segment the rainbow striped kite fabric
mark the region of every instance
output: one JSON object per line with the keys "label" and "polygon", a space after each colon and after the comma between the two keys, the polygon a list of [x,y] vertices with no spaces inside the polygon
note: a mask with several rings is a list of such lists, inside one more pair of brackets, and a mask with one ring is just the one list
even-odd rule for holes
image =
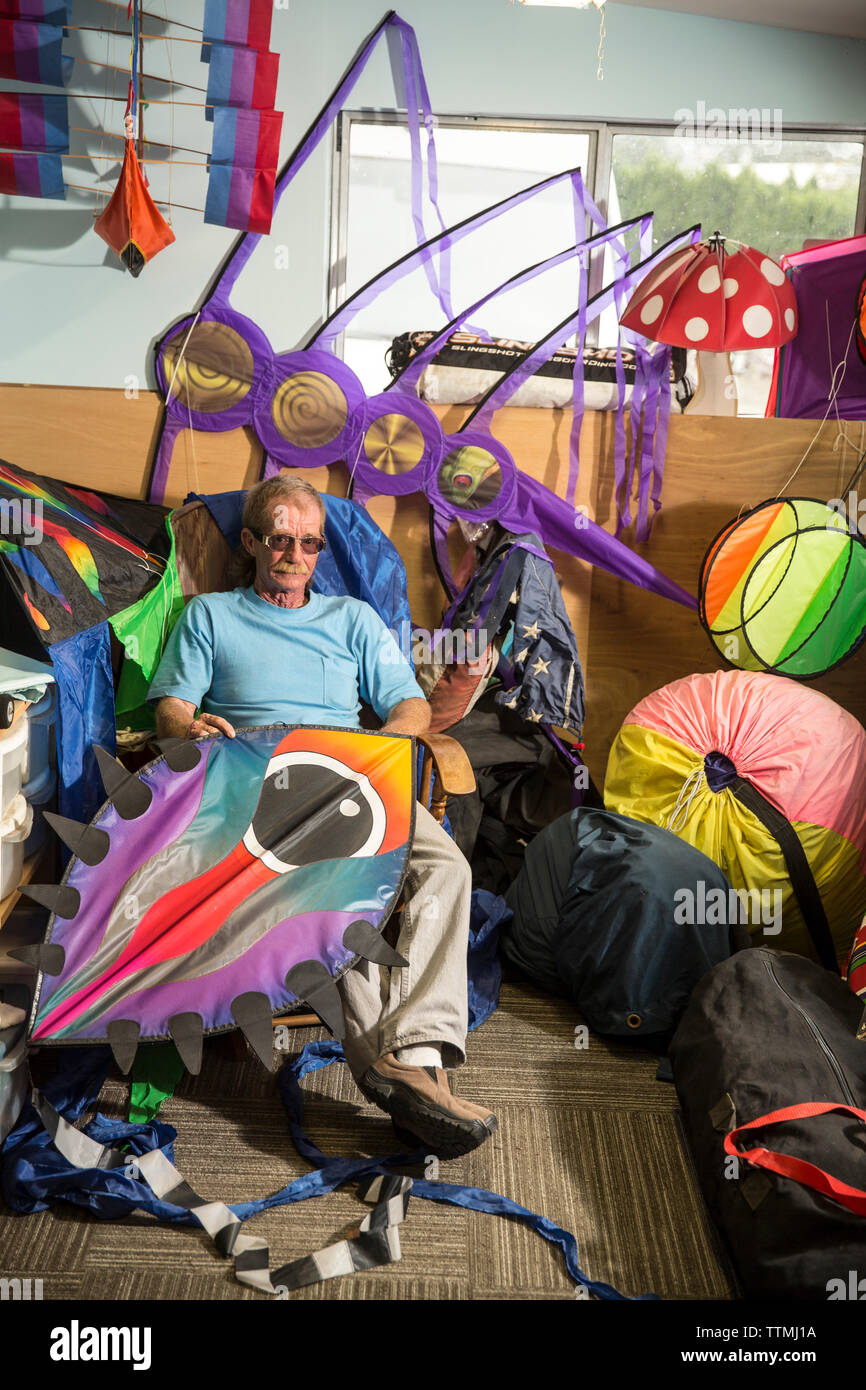
{"label": "rainbow striped kite fabric", "polygon": [[866,918],[857,931],[846,965],[845,972],[848,983],[853,992],[866,1000]]}
{"label": "rainbow striped kite fabric", "polygon": [[42,642],[52,644],[113,616],[135,602],[161,578],[165,565],[164,557],[152,553],[134,539],[120,517],[106,517],[66,490],[60,482],[18,470],[0,461],[0,508],[4,521],[4,534],[0,543],[0,566],[15,590]]}
{"label": "rainbow striped kite fabric", "polygon": [[702,623],[719,652],[735,666],[752,670],[769,670],[800,679],[814,678],[850,656],[862,641],[866,630],[866,543],[845,517],[826,502],[807,498],[775,498],[764,502],[726,526],[712,541],[701,569],[699,612]]}

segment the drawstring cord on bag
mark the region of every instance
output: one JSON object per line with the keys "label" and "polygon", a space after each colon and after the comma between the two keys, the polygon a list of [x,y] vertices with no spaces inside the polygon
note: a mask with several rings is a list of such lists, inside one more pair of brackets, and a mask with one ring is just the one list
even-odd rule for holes
{"label": "drawstring cord on bag", "polygon": [[684,827],[689,818],[692,803],[701,786],[701,782],[705,775],[704,765],[699,765],[684,780],[681,787],[672,813],[667,824],[667,828],[676,834]]}

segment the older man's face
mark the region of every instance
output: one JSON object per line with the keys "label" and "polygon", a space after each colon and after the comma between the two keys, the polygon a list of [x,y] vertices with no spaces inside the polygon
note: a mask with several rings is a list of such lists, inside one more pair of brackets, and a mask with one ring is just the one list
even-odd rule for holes
{"label": "older man's face", "polygon": [[320,537],[322,533],[320,510],[316,502],[299,502],[277,497],[270,508],[268,523],[263,528],[263,534],[292,537],[292,544],[285,549],[269,549],[247,527],[242,530],[241,539],[245,549],[256,559],[256,583],[270,592],[289,595],[294,602],[290,606],[302,606],[305,588],[312,576],[318,559],[318,553],[305,554],[298,543],[305,537]]}

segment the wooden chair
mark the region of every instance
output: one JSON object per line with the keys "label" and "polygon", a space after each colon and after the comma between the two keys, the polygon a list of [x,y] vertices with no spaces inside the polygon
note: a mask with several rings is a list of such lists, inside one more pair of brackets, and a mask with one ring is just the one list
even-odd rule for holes
{"label": "wooden chair", "polygon": [[[232,555],[231,548],[203,502],[193,501],[176,510],[172,516],[177,569],[182,593],[186,601],[198,594],[227,591],[232,587],[230,576]],[[418,736],[417,741],[424,750],[418,798],[441,825],[443,819],[448,795],[461,795],[475,790],[475,779],[467,754],[458,742],[443,733]],[[299,1026],[319,1026],[320,1020],[315,1014],[290,1012],[274,1020],[274,1025]],[[393,915],[395,919],[402,907],[402,899],[395,907]]]}

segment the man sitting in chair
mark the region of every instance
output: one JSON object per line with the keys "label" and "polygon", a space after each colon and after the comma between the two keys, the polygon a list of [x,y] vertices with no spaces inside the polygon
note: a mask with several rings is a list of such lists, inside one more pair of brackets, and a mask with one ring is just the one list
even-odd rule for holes
{"label": "man sitting in chair", "polygon": [[[324,540],[325,506],[315,488],[298,477],[276,477],[254,486],[246,496],[241,537],[248,572],[241,587],[192,599],[176,624],[150,688],[159,736],[200,737],[219,731],[232,738],[236,728],[280,723],[358,727],[359,693],[383,721],[382,733],[423,734],[431,724],[428,704],[386,626],[370,605],[349,597],[328,597],[310,592],[310,583]],[[446,1158],[475,1149],[498,1127],[490,1110],[452,1096],[444,1069],[463,1065],[467,1025],[467,953],[471,879],[466,859],[425,808],[418,804],[397,950],[408,963],[405,967],[370,966],[370,980],[358,970],[347,971],[339,982],[347,1027],[343,1051],[361,1093],[391,1116],[399,1134]]]}

